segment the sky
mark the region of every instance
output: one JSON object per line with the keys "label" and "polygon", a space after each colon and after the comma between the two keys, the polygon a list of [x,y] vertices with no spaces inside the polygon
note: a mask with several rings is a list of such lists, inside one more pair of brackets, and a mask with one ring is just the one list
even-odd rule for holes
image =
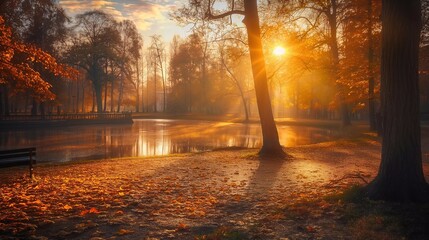
{"label": "sky", "polygon": [[183,37],[189,35],[189,28],[181,27],[169,17],[169,13],[179,8],[185,1],[171,0],[59,0],[59,4],[63,7],[68,15],[73,17],[77,14],[92,10],[101,10],[114,16],[116,20],[121,21],[126,19],[133,20],[146,42],[148,41],[149,37],[158,34],[162,36],[165,42],[170,42],[173,36],[177,34]]}

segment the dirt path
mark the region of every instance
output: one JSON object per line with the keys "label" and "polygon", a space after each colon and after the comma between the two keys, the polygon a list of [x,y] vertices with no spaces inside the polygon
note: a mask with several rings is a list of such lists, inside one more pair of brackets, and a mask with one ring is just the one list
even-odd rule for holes
{"label": "dirt path", "polygon": [[[347,174],[358,174],[368,181],[375,175],[378,167],[380,147],[378,142],[367,140],[363,142],[344,141],[289,148],[290,159],[282,160],[268,160],[255,157],[256,150],[218,151],[160,158],[135,158],[95,161],[86,163],[37,166],[36,171],[36,181],[28,182],[25,169],[0,169],[0,239],[183,239],[359,239],[359,235],[351,234],[355,228],[342,219],[345,204],[330,200],[326,197],[344,189],[356,182],[362,183],[361,179],[345,179],[334,184],[332,180],[338,179]],[[428,166],[425,162],[426,177],[429,177]]]}

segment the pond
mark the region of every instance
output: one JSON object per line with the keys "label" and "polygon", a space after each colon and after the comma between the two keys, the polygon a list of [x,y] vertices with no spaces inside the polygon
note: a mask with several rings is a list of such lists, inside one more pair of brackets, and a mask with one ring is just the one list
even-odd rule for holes
{"label": "pond", "polygon": [[[134,125],[93,125],[45,128],[18,130],[19,129],[3,130],[0,134],[0,143],[1,149],[8,149],[30,147],[37,147],[37,158],[39,162],[60,162],[91,159],[101,159],[121,157],[136,157],[165,155],[175,153],[182,153],[208,151],[218,148],[231,147],[259,148],[262,142],[260,127],[259,124],[253,124],[218,122],[185,120],[166,120],[154,119],[152,120],[134,120]],[[283,146],[296,146],[327,141],[335,137],[335,131],[327,129],[297,126],[278,126],[280,141]]]}

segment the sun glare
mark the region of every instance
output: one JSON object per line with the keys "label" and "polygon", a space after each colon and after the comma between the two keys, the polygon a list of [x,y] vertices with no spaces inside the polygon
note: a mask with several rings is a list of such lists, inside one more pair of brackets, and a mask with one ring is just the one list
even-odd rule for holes
{"label": "sun glare", "polygon": [[273,53],[274,55],[279,56],[284,55],[286,53],[286,49],[281,46],[278,46],[274,48]]}

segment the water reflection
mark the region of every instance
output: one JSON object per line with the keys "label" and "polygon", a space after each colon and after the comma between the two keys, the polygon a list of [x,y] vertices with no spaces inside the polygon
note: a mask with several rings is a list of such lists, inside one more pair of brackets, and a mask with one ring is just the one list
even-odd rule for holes
{"label": "water reflection", "polygon": [[[135,120],[134,125],[111,125],[81,126],[18,130],[8,130],[0,132],[0,143],[1,149],[18,148],[33,146],[37,147],[38,161],[65,161],[122,157],[167,155],[165,154],[205,151],[217,148],[234,146],[250,148],[256,148],[261,146],[260,128],[258,124],[247,124],[200,121],[170,120]],[[314,143],[329,140],[333,134],[330,130],[306,127],[288,126],[279,126],[279,135],[281,144],[285,146],[293,146]]]}

